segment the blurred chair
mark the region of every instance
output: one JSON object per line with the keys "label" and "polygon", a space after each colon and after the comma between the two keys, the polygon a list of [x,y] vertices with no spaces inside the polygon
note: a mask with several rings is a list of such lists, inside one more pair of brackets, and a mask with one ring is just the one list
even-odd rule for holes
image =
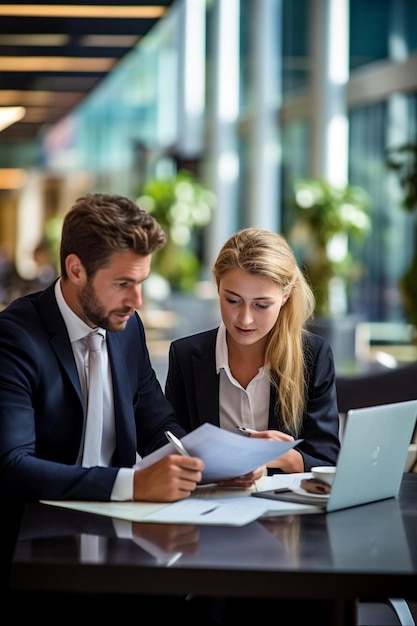
{"label": "blurred chair", "polygon": [[351,376],[337,375],[336,381],[338,404],[340,413],[346,414],[349,409],[417,399],[417,361],[408,364],[399,366],[393,369],[387,369]]}
{"label": "blurred chair", "polygon": [[[336,375],[336,386],[338,406],[341,422],[341,436],[342,438],[347,411],[351,409],[417,399],[417,360],[409,364],[399,366],[393,369],[380,370],[353,376]],[[407,471],[412,471],[415,467],[417,459],[417,439],[415,430],[413,440],[410,444],[410,452]]]}
{"label": "blurred chair", "polygon": [[415,626],[413,615],[407,602],[403,599],[390,599],[385,603],[359,602],[358,611],[358,626]]}
{"label": "blurred chair", "polygon": [[413,325],[400,322],[384,322],[380,323],[372,322],[359,322],[356,327],[355,336],[355,357],[357,361],[368,364],[374,360],[388,367],[394,367],[401,363],[410,363],[417,359],[417,347],[414,342],[415,330]]}
{"label": "blurred chair", "polygon": [[[348,376],[336,375],[336,385],[338,406],[341,419],[341,439],[343,439],[343,431],[347,414],[350,409],[413,400],[417,398],[417,362],[413,362],[393,369],[367,373],[357,376]],[[417,613],[417,603],[408,604],[404,599],[399,598],[391,598],[385,603],[358,602],[358,626],[415,626],[415,622],[409,606]],[[417,471],[417,438],[415,430],[404,471]]]}

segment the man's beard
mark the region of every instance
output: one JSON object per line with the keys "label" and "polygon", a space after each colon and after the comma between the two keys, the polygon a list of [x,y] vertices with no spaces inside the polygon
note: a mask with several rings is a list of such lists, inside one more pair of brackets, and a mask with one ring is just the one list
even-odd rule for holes
{"label": "man's beard", "polygon": [[[106,315],[105,308],[98,299],[95,291],[90,280],[89,279],[81,291],[79,297],[79,301],[85,317],[86,318],[95,325],[104,329],[111,331],[119,331],[125,329],[126,324],[119,326],[113,325],[110,319],[110,315]],[[130,310],[125,312],[130,314]]]}

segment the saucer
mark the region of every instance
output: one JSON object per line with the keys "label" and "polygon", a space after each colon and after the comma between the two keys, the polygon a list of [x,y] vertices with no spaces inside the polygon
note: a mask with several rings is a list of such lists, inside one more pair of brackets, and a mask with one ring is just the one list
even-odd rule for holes
{"label": "saucer", "polygon": [[316,500],[323,501],[328,500],[329,496],[329,494],[315,494],[307,491],[300,487],[292,487],[291,490],[295,493],[299,495],[305,496],[312,499],[312,500]]}

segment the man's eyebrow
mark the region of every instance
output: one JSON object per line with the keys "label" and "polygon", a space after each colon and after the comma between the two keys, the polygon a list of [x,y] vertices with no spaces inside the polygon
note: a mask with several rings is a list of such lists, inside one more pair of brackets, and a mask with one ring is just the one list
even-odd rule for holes
{"label": "man's eyebrow", "polygon": [[133,278],[129,277],[122,277],[124,276],[114,278],[113,281],[114,282],[125,282],[134,284],[138,284],[141,283],[149,277],[149,274],[139,281]]}

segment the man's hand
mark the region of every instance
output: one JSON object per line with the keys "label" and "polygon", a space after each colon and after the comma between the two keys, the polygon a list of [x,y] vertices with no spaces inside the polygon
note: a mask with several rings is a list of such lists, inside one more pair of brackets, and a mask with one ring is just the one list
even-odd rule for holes
{"label": "man's hand", "polygon": [[135,471],[134,480],[134,500],[138,501],[161,502],[172,502],[186,498],[194,491],[197,485],[202,480],[202,472],[204,468],[204,464],[202,460],[196,457],[187,457],[174,454],[165,457],[148,467]]}

